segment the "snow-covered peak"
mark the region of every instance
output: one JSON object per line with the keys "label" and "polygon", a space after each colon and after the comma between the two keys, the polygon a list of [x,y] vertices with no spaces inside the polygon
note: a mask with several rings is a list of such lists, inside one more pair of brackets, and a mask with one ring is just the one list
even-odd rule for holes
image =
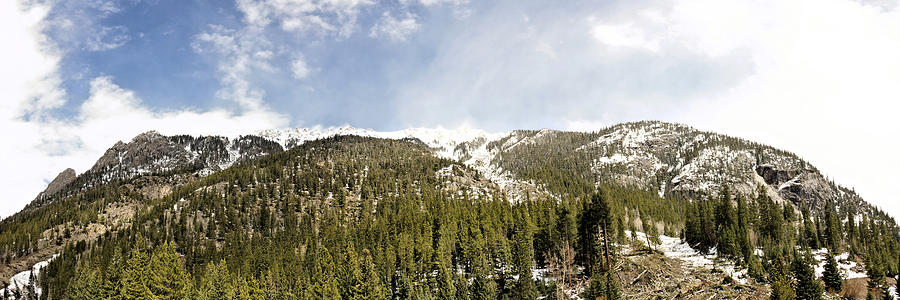
{"label": "snow-covered peak", "polygon": [[412,128],[396,131],[381,132],[370,129],[362,129],[349,126],[323,128],[323,127],[263,130],[256,134],[262,137],[274,141],[280,144],[286,149],[297,146],[309,141],[343,135],[352,135],[390,139],[399,139],[412,138],[420,140],[429,147],[435,149],[435,153],[442,157],[452,159],[460,159],[455,150],[461,144],[478,141],[484,143],[502,138],[509,133],[489,133],[483,130],[463,127],[458,129],[434,128]]}

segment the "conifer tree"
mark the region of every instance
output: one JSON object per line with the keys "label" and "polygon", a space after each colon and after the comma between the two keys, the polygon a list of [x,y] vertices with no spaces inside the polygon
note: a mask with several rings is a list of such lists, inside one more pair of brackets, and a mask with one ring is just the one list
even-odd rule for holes
{"label": "conifer tree", "polygon": [[354,248],[351,243],[343,252],[345,253],[343,262],[338,270],[340,271],[340,275],[336,278],[339,283],[339,289],[343,299],[362,299],[362,284],[365,279],[360,266],[361,262]]}
{"label": "conifer tree", "polygon": [[497,299],[498,288],[496,282],[490,278],[491,268],[488,258],[485,254],[487,249],[482,248],[478,253],[473,264],[474,279],[472,285],[472,299],[479,300],[490,300]]}
{"label": "conifer tree", "polygon": [[532,267],[534,263],[533,236],[532,226],[530,222],[530,218],[525,210],[521,206],[516,216],[513,238],[513,263],[514,271],[518,277],[514,287],[513,298],[520,299],[536,299],[538,295],[532,276]]}
{"label": "conifer tree", "polygon": [[554,231],[555,240],[554,251],[552,258],[557,274],[558,284],[568,286],[575,271],[574,266],[575,255],[574,242],[577,230],[575,216],[568,203],[563,202],[558,209],[558,216]]}
{"label": "conifer tree", "polygon": [[84,300],[88,300],[102,298],[101,281],[99,271],[83,263],[79,263],[76,269],[75,276],[70,283],[70,285],[65,294],[67,299]]}
{"label": "conifer tree", "polygon": [[362,287],[360,290],[362,296],[360,299],[372,300],[379,299],[385,299],[386,295],[386,292],[378,275],[376,267],[372,259],[371,252],[367,249],[363,249],[363,253],[362,268],[361,272],[363,276]]}
{"label": "conifer tree", "polygon": [[128,300],[135,299],[148,299],[152,295],[148,287],[148,283],[149,279],[147,267],[150,259],[145,239],[139,235],[136,239],[136,244],[132,248],[129,259],[126,262],[121,284],[121,293],[124,299]]}
{"label": "conifer tree", "polygon": [[197,298],[202,300],[225,299],[231,299],[235,296],[236,292],[234,285],[234,280],[227,268],[224,260],[217,263],[208,263],[206,267],[204,276],[203,276],[198,290],[196,294]]}
{"label": "conifer tree", "polygon": [[841,291],[843,283],[843,280],[837,265],[835,258],[830,251],[827,255],[827,259],[826,263],[824,267],[823,278],[826,288],[829,292],[836,293]]}
{"label": "conifer tree", "polygon": [[103,299],[119,299],[121,296],[121,281],[124,271],[124,266],[125,262],[121,251],[115,249],[106,271],[103,273],[101,285],[100,287]]}
{"label": "conifer tree", "polygon": [[744,265],[749,267],[753,254],[753,247],[751,243],[749,235],[750,223],[750,214],[746,199],[739,197],[738,200],[738,227],[737,231],[738,235],[740,251]]}
{"label": "conifer tree", "polygon": [[866,269],[868,280],[868,288],[870,292],[874,290],[880,290],[885,285],[885,280],[884,273],[881,266],[879,262],[876,258],[872,257],[867,262]]}
{"label": "conifer tree", "polygon": [[815,272],[812,266],[813,260],[807,248],[803,252],[795,252],[792,264],[792,268],[795,284],[796,299],[803,300],[818,300],[823,298],[823,288],[820,284],[815,276]]}
{"label": "conifer tree", "polygon": [[315,269],[312,275],[313,277],[313,282],[308,289],[310,296],[316,299],[342,299],[338,288],[338,284],[337,280],[334,276],[334,266],[332,257],[326,247],[320,245],[320,249],[317,255],[315,263]]}
{"label": "conifer tree", "polygon": [[777,252],[772,259],[770,273],[770,281],[772,292],[770,299],[775,300],[791,300],[795,299],[795,293],[792,280],[789,274],[787,266],[781,254]]}
{"label": "conifer tree", "polygon": [[889,287],[889,285],[885,285],[882,289],[882,299],[885,300],[895,300],[894,295],[890,292]]}
{"label": "conifer tree", "polygon": [[653,251],[654,247],[652,246],[660,244],[659,233],[656,225],[654,221],[648,216],[644,220],[643,227],[644,227],[646,238],[647,236],[648,248]]}
{"label": "conifer tree", "polygon": [[826,209],[826,241],[827,241],[829,250],[834,251],[838,251],[841,249],[842,235],[841,221],[838,218],[838,216],[832,203],[829,202]]}
{"label": "conifer tree", "polygon": [[187,274],[182,265],[174,246],[171,243],[167,242],[156,248],[150,260],[148,271],[149,278],[148,287],[154,299],[184,299],[187,295],[190,281]]}

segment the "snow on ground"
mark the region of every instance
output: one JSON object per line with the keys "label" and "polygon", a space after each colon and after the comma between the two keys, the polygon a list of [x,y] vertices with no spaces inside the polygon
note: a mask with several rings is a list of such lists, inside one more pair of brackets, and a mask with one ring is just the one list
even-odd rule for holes
{"label": "snow on ground", "polygon": [[[862,267],[857,267],[857,263],[849,260],[849,252],[845,252],[835,256],[838,266],[843,278],[847,279],[860,278],[865,278],[867,276]],[[816,276],[821,277],[824,272],[824,266],[827,261],[827,248],[823,248],[812,251],[812,253],[817,262],[815,269]]]}
{"label": "snow on ground", "polygon": [[467,128],[454,129],[434,128],[411,128],[398,131],[386,132],[380,132],[369,129],[361,129],[348,126],[323,128],[321,127],[307,128],[264,130],[257,133],[261,137],[277,142],[287,149],[314,140],[342,135],[354,135],[390,139],[416,138],[435,150],[439,157],[454,159],[459,159],[456,149],[458,145],[480,139],[486,139],[485,143],[505,137],[509,133],[488,133],[482,130]]}
{"label": "snow on ground", "polygon": [[[489,133],[482,130],[466,128],[455,129],[433,128],[413,128],[390,132],[380,132],[369,129],[361,129],[348,126],[324,128],[319,127],[275,130],[264,130],[257,133],[261,137],[277,142],[287,149],[309,141],[341,135],[354,135],[390,139],[416,138],[434,150],[439,157],[458,161],[477,170],[483,175],[499,186],[506,194],[508,199],[515,201],[523,197],[516,185],[525,184],[534,187],[533,183],[524,182],[514,179],[512,175],[491,163],[498,152],[498,148],[488,149],[488,145],[510,135],[510,132]],[[514,145],[504,145],[503,148],[512,147],[519,142],[530,142],[546,132],[542,131],[539,135],[528,139],[511,141]],[[468,151],[460,151],[459,146],[464,146]]]}
{"label": "snow on ground", "polygon": [[[736,281],[743,284],[747,284],[747,270],[736,266],[733,262],[717,258],[715,251],[714,249],[711,254],[705,255],[692,248],[685,242],[678,238],[661,235],[659,237],[661,243],[655,246],[655,249],[662,252],[665,256],[683,261],[687,266],[695,268],[716,268],[721,269],[724,273],[729,275]],[[844,279],[862,278],[866,277],[865,271],[856,262],[849,260],[849,253],[845,252],[834,257],[838,263],[838,267]],[[826,261],[827,250],[823,248],[813,251],[814,256],[817,261],[815,268],[816,277],[821,277],[823,272]],[[637,240],[642,243],[647,240],[645,234],[641,232],[636,232]],[[630,232],[626,231],[626,235],[631,236]],[[757,248],[757,255],[761,252]]]}
{"label": "snow on ground", "polygon": [[[681,260],[684,264],[690,268],[698,268],[711,269],[718,268],[737,282],[743,284],[747,284],[747,273],[746,269],[739,269],[733,262],[717,258],[714,248],[710,254],[703,254],[692,248],[685,242],[678,238],[660,235],[660,244],[654,246],[654,249],[663,252],[664,256]],[[636,232],[638,241],[646,241],[646,235],[641,232]],[[626,231],[626,236],[631,236],[631,231]]]}
{"label": "snow on ground", "polygon": [[[42,268],[46,266],[59,255],[55,255],[47,260],[36,263],[31,270],[24,271],[17,274],[10,278],[9,285],[5,288],[0,290],[0,295],[2,295],[8,291],[10,296],[14,295],[14,291],[19,291],[24,292],[27,285],[29,285],[32,276],[36,278]],[[35,292],[38,296],[42,293],[39,287],[35,286]]]}
{"label": "snow on ground", "polygon": [[892,295],[894,299],[900,299],[900,297],[897,297],[896,286],[896,285],[889,287],[888,293]]}

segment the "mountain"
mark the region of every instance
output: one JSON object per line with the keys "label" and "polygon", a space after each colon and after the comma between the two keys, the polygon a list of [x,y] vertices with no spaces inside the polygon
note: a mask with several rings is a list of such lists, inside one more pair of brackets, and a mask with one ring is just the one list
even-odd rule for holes
{"label": "mountain", "polygon": [[[814,167],[795,154],[750,141],[671,123],[647,121],[619,124],[593,132],[531,130],[491,133],[479,130],[410,129],[385,133],[349,127],[258,131],[232,139],[221,137],[166,136],[151,131],[112,146],[90,169],[76,176],[71,169],[64,171],[22,211],[0,222],[0,276],[8,278],[54,256],[40,284],[57,297],[69,297],[61,288],[74,284],[70,276],[87,272],[89,260],[99,274],[107,274],[116,253],[127,259],[146,249],[166,249],[161,245],[171,241],[188,274],[203,284],[205,273],[221,259],[238,280],[267,275],[272,284],[289,282],[272,267],[310,269],[306,283],[312,286],[333,263],[366,264],[363,259],[370,254],[379,287],[411,287],[413,291],[390,290],[387,294],[432,293],[417,290],[419,278],[439,291],[437,280],[456,280],[442,275],[448,268],[471,281],[497,284],[495,294],[515,293],[522,283],[514,272],[559,272],[561,214],[573,217],[574,226],[607,224],[620,265],[615,271],[635,282],[619,282],[625,296],[643,298],[656,294],[678,295],[691,286],[695,295],[766,295],[770,290],[752,262],[768,264],[775,258],[753,256],[749,245],[767,254],[786,247],[829,248],[848,252],[841,266],[884,264],[883,273],[896,274],[900,245],[895,221],[850,190],[827,179]],[[558,292],[572,297],[594,282],[588,271],[598,261],[575,236],[564,239],[574,256],[566,265],[579,266],[566,273],[575,278]],[[717,233],[711,240],[696,240],[694,217],[715,211],[715,222],[697,227]],[[549,296],[560,279],[544,273],[537,293]],[[767,212],[777,206],[785,227],[772,231]],[[598,191],[611,210],[598,216],[588,208],[597,203]],[[725,290],[713,285],[691,283],[700,280],[737,280]],[[687,251],[708,244],[719,251],[719,259],[705,258],[703,251]],[[725,246],[738,243],[746,240],[745,254],[730,253]],[[746,199],[756,214],[744,217],[739,207]],[[273,245],[287,245],[288,252],[264,254]],[[627,235],[648,233],[646,244]],[[658,246],[657,251],[641,252],[641,245]],[[388,254],[410,245],[410,254]],[[323,266],[322,250],[335,260]],[[281,291],[308,292],[299,285]],[[730,266],[727,272],[714,272],[717,265]],[[478,258],[478,251],[487,251],[491,258]],[[652,243],[651,232],[664,237]],[[527,235],[530,247],[518,242]],[[341,296],[350,293],[337,283]],[[515,259],[525,251],[531,259]],[[586,234],[580,226],[571,233]]]}
{"label": "mountain", "polygon": [[[823,208],[826,202],[835,201],[871,210],[855,192],[826,179],[818,170],[795,154],[746,140],[698,130],[680,124],[647,121],[621,124],[590,133],[543,130],[521,130],[491,134],[480,130],[411,129],[386,133],[349,127],[307,129],[265,130],[232,140],[222,137],[163,136],[154,131],[139,135],[127,143],[118,142],[104,154],[91,169],[80,177],[94,177],[81,183],[82,187],[117,180],[126,180],[137,176],[183,169],[199,176],[226,169],[235,163],[283,151],[314,140],[336,136],[351,135],[401,140],[407,139],[422,143],[431,149],[435,156],[459,161],[474,168],[501,186],[509,186],[512,194],[527,181],[528,173],[549,158],[543,155],[548,152],[558,152],[564,156],[577,156],[581,159],[561,158],[572,161],[571,171],[581,173],[588,181],[601,182],[607,181],[659,192],[660,196],[709,194],[716,195],[726,184],[736,192],[748,195],[755,194],[759,185],[776,198],[790,201],[796,205],[803,203],[814,209]],[[64,184],[51,184],[47,191],[58,191]]]}

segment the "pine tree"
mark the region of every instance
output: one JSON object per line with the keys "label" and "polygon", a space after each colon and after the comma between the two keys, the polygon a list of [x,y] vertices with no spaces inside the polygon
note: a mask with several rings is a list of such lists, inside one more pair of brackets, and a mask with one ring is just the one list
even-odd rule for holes
{"label": "pine tree", "polygon": [[126,263],[122,279],[121,292],[123,298],[127,300],[136,299],[147,299],[151,297],[151,293],[148,287],[149,276],[148,275],[148,265],[149,261],[148,248],[145,239],[139,235],[136,239],[136,243],[131,252],[129,258]]}
{"label": "pine tree", "polygon": [[790,277],[789,272],[783,258],[780,253],[776,253],[771,263],[770,278],[772,291],[771,298],[773,300],[791,300],[795,299],[795,293],[792,280]]}
{"label": "pine tree", "polygon": [[588,286],[583,295],[585,299],[599,299],[616,300],[621,299],[622,293],[617,280],[616,280],[614,272],[605,269],[602,273],[600,272],[593,274],[591,278]]}
{"label": "pine tree", "polygon": [[124,272],[124,259],[121,251],[115,249],[114,253],[105,272],[103,273],[101,287],[102,298],[107,299],[119,299],[121,296],[121,282]]}
{"label": "pine tree", "polygon": [[555,242],[554,248],[555,250],[552,256],[552,262],[555,267],[557,277],[560,285],[568,286],[574,273],[574,265],[575,255],[573,247],[577,229],[576,226],[575,216],[568,203],[563,202],[558,208],[557,218],[554,230]]}
{"label": "pine tree", "polygon": [[606,300],[617,300],[622,298],[622,292],[620,287],[618,281],[615,276],[615,274],[611,269],[606,272],[606,291],[607,295]]}
{"label": "pine tree", "polygon": [[895,300],[894,295],[890,292],[889,287],[889,285],[885,285],[882,289],[882,299],[885,300]]}
{"label": "pine tree", "polygon": [[737,230],[740,249],[744,265],[749,267],[750,263],[753,258],[753,247],[751,243],[749,235],[750,223],[750,214],[746,199],[741,196],[738,200],[738,228]]}
{"label": "pine tree", "polygon": [[180,261],[174,246],[171,243],[167,242],[156,248],[150,261],[148,269],[149,277],[148,287],[154,299],[180,299],[185,298],[188,292],[189,282],[189,278]]}
{"label": "pine tree", "polygon": [[197,292],[197,298],[202,300],[225,299],[232,299],[237,292],[234,283],[234,279],[227,268],[224,260],[217,263],[211,263],[207,264],[204,275],[202,278],[201,283]]}
{"label": "pine tree", "polygon": [[386,292],[378,275],[376,267],[373,262],[371,254],[368,249],[363,249],[362,273],[363,277],[361,292],[362,297],[359,299],[385,299],[386,295]]}
{"label": "pine tree", "polygon": [[827,260],[824,269],[823,276],[823,280],[828,291],[834,293],[840,292],[842,288],[843,282],[837,263],[832,253],[830,251],[827,256]]}
{"label": "pine tree", "polygon": [[101,281],[99,271],[93,268],[88,266],[84,263],[79,263],[77,267],[76,266],[75,276],[70,282],[69,288],[65,291],[67,299],[83,300],[97,299],[102,298]]}
{"label": "pine tree", "polygon": [[352,243],[343,251],[345,255],[341,267],[337,270],[341,272],[337,278],[339,282],[339,289],[343,299],[363,299],[362,284],[363,286],[364,276],[360,266],[361,262]]}
{"label": "pine tree", "polygon": [[807,249],[803,252],[795,252],[792,264],[792,269],[795,282],[796,299],[805,300],[816,300],[823,299],[823,288],[815,276],[815,272],[812,266],[813,261]]}
{"label": "pine tree", "polygon": [[834,206],[831,202],[829,202],[826,209],[826,240],[830,251],[838,251],[841,249],[842,233],[841,222],[838,218],[837,212],[835,211]]}
{"label": "pine tree", "polygon": [[585,299],[602,299],[606,297],[607,293],[606,276],[605,272],[595,272],[591,277],[588,286],[585,290],[583,297]]}
{"label": "pine tree", "polygon": [[519,209],[516,217],[513,238],[513,263],[514,271],[518,276],[514,287],[513,298],[520,299],[536,299],[538,295],[532,276],[532,267],[534,263],[533,234],[530,218],[524,209]]}
{"label": "pine tree", "polygon": [[478,249],[478,253],[473,264],[474,279],[472,285],[472,299],[479,300],[492,300],[497,299],[498,288],[496,282],[490,278],[491,268],[487,255],[486,256],[487,249],[482,248]]}
{"label": "pine tree", "polygon": [[885,280],[884,273],[880,264],[877,259],[873,257],[868,260],[866,267],[867,277],[869,278],[868,283],[868,287],[869,291],[878,290],[885,285]]}
{"label": "pine tree", "polygon": [[313,273],[313,284],[308,289],[310,293],[310,296],[316,299],[341,299],[337,281],[334,275],[334,267],[332,257],[327,249],[323,246],[321,246],[315,262],[315,269]]}
{"label": "pine tree", "polygon": [[657,227],[654,221],[648,216],[643,221],[643,225],[647,239],[649,249],[652,250],[654,249],[653,245],[657,245],[660,243],[659,234]]}

